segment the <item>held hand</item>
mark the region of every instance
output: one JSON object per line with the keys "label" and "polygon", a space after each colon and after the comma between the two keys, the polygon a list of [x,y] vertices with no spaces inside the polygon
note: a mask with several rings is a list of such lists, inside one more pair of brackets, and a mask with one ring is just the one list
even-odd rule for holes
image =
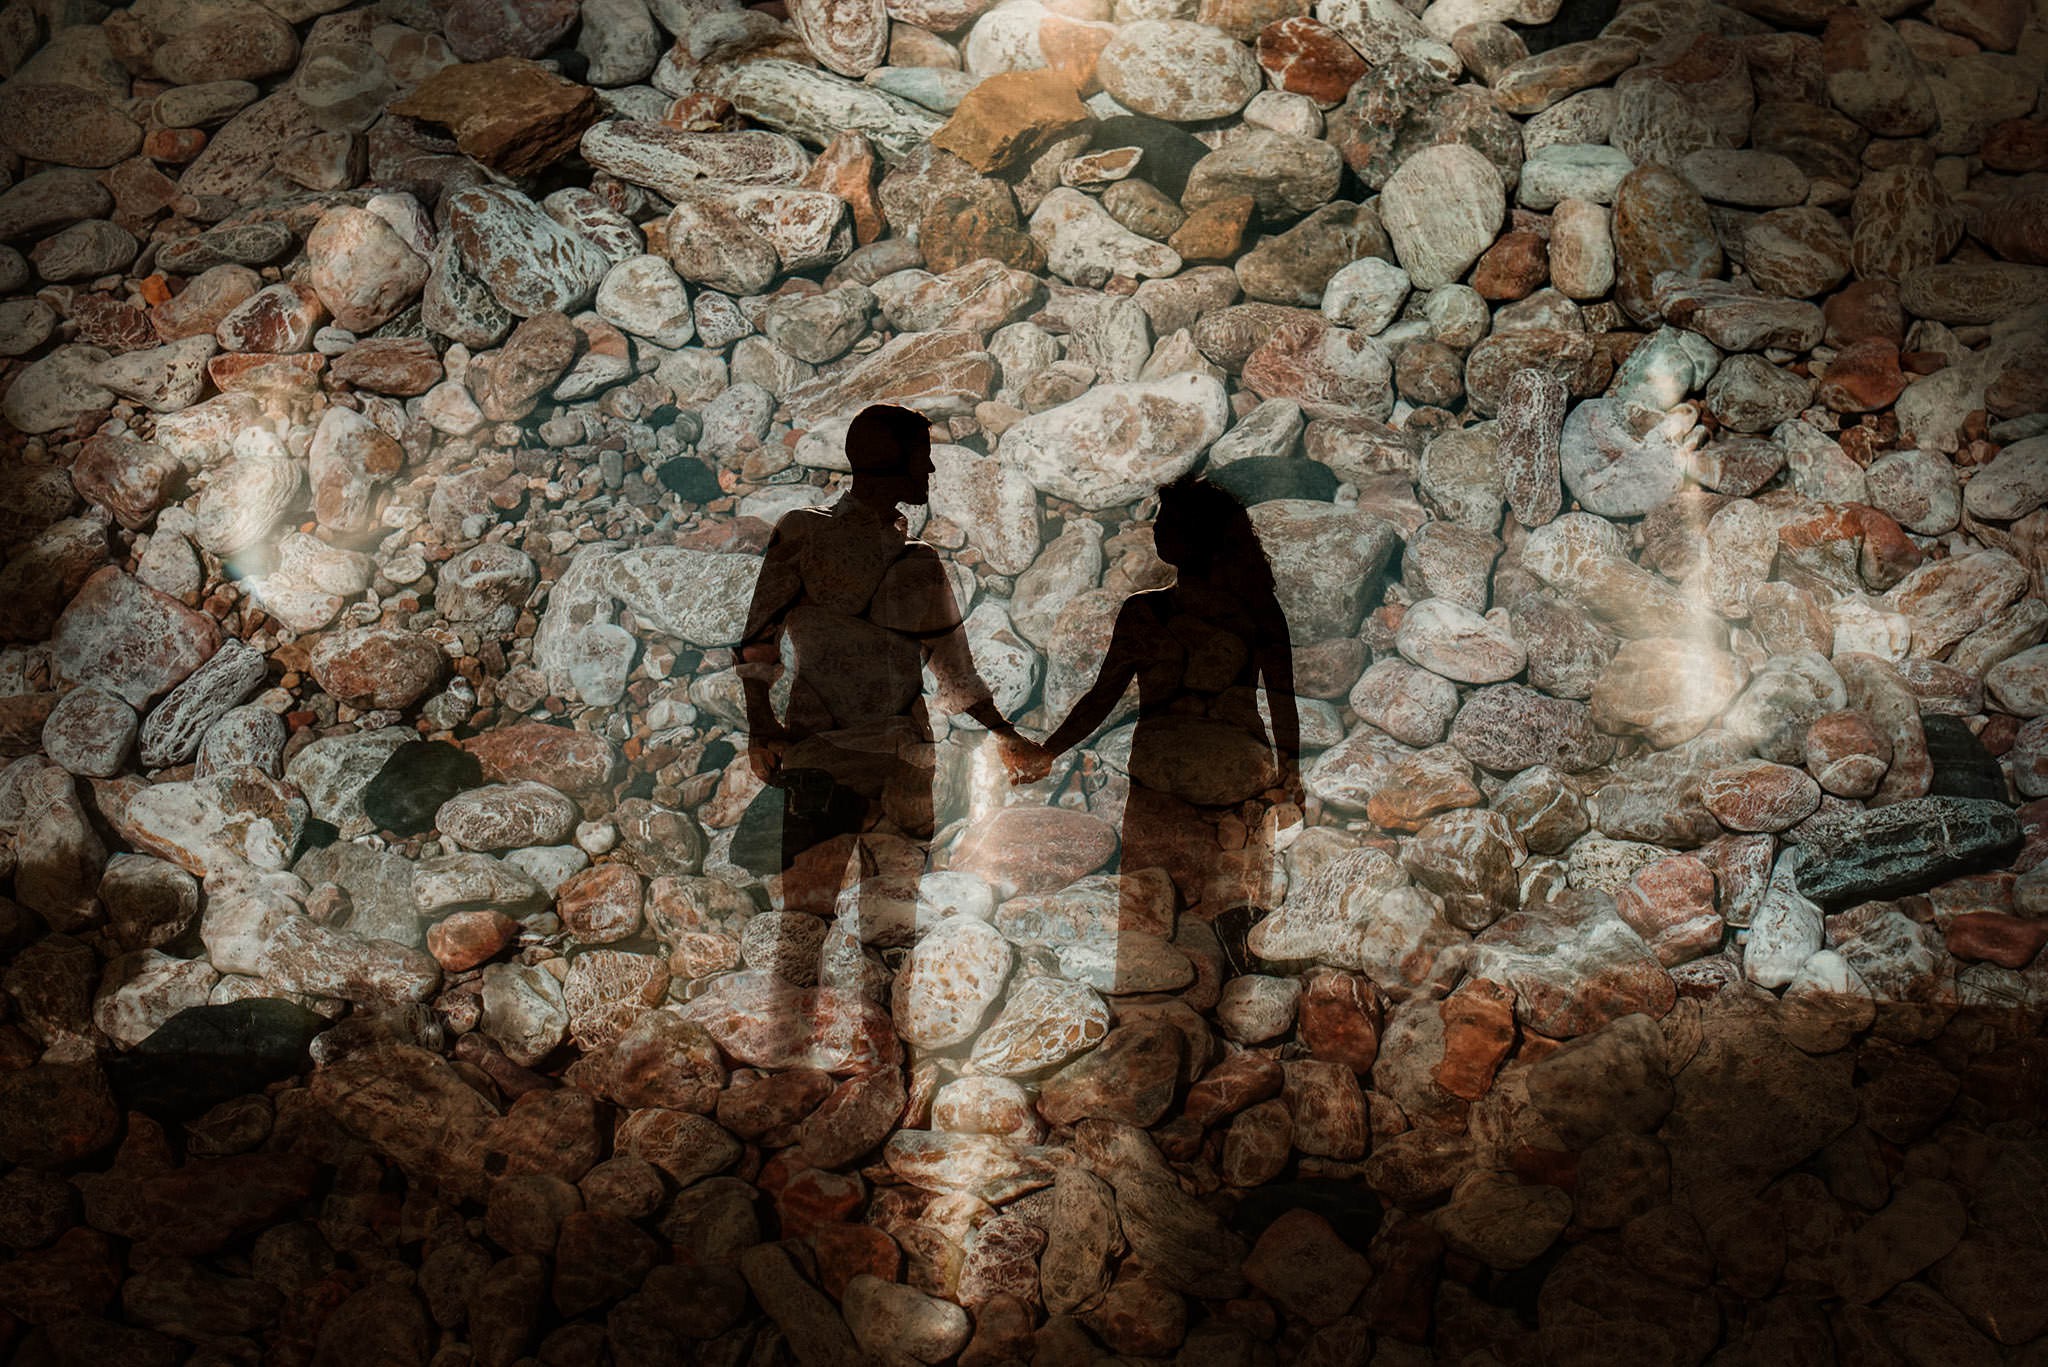
{"label": "held hand", "polygon": [[756,737],[749,741],[748,758],[750,767],[755,776],[765,784],[773,784],[782,764],[787,743],[776,737]]}
{"label": "held hand", "polygon": [[1054,757],[1039,744],[1015,733],[998,737],[999,754],[1013,786],[1038,781],[1049,773]]}

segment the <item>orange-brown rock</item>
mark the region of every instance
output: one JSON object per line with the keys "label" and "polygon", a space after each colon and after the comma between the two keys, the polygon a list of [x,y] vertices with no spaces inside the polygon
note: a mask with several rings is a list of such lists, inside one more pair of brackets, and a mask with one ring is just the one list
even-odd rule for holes
{"label": "orange-brown rock", "polygon": [[1897,284],[1889,279],[1876,278],[1856,281],[1830,297],[1823,306],[1825,330],[1824,339],[1831,346],[1843,349],[1853,343],[1869,340],[1885,340],[1895,347],[1904,340],[1905,321]]}
{"label": "orange-brown rock", "polygon": [[1900,368],[1898,348],[1885,340],[1867,340],[1844,347],[1829,363],[1818,390],[1818,397],[1830,410],[1840,413],[1872,412],[1890,405],[1905,387],[1906,378]]}
{"label": "orange-brown rock", "polygon": [[1013,269],[1037,272],[1045,269],[1045,250],[1018,222],[1015,204],[1006,187],[997,182],[979,182],[1003,193],[999,196],[971,185],[935,195],[924,210],[917,239],[924,253],[926,269],[942,275],[981,258],[994,259]]}
{"label": "orange-brown rock", "polygon": [[208,376],[216,387],[223,392],[246,389],[259,389],[281,381],[288,387],[297,387],[303,379],[318,375],[326,368],[328,357],[315,353],[306,352],[286,355],[255,353],[220,353],[207,361]]}
{"label": "orange-brown rock", "polygon": [[1859,573],[1866,587],[1873,591],[1882,591],[1891,587],[1924,562],[1927,555],[1894,519],[1876,508],[1861,504],[1847,505],[1855,517],[1862,539],[1859,555]]}
{"label": "orange-brown rock", "polygon": [[1097,64],[1102,52],[1117,33],[1117,25],[1055,14],[1047,14],[1039,26],[1039,44],[1051,70],[1057,72],[1082,96],[1100,92],[1101,84],[1097,74]]}
{"label": "orange-brown rock", "polygon": [[1281,18],[1258,33],[1255,48],[1257,59],[1280,90],[1303,95],[1323,105],[1341,104],[1354,84],[1367,73],[1367,63],[1340,33],[1317,20],[1306,16]]}
{"label": "orange-brown rock", "polygon": [[1319,974],[1310,980],[1297,1005],[1297,1027],[1300,1038],[1315,1058],[1344,1064],[1361,1077],[1369,1074],[1377,1057],[1383,1010],[1371,980],[1361,975],[1333,972]]}
{"label": "orange-brown rock", "polygon": [[423,394],[443,377],[443,366],[431,343],[421,338],[366,338],[335,358],[331,365],[331,374],[357,388],[380,394],[407,397]]}
{"label": "orange-brown rock", "polygon": [[207,135],[200,129],[153,129],[145,136],[142,147],[142,154],[152,160],[170,165],[183,165],[195,159],[206,145]]}
{"label": "orange-brown rock", "polygon": [[1058,71],[1044,69],[1002,72],[983,80],[966,95],[945,125],[932,135],[932,145],[953,153],[984,174],[999,174],[1034,161],[1055,143],[1086,129],[1094,122],[1076,94],[1073,84]]}
{"label": "orange-brown rock", "polygon": [[388,107],[392,113],[446,126],[455,136],[459,149],[483,163],[512,176],[529,176],[553,164],[576,148],[582,133],[602,115],[595,91],[558,75],[534,61],[514,56],[447,67],[426,78],[412,93]]}
{"label": "orange-brown rock", "polygon": [[2021,173],[2048,169],[2048,119],[2016,118],[1994,125],[1986,134],[1979,152],[1987,168],[2000,172]]}
{"label": "orange-brown rock", "polygon": [[1241,248],[1256,203],[1250,196],[1238,196],[1208,203],[1192,211],[1182,225],[1168,238],[1168,245],[1188,263],[1232,260]]}
{"label": "orange-brown rock", "polygon": [[537,781],[569,793],[591,792],[602,788],[614,776],[618,756],[612,744],[597,733],[538,722],[520,722],[496,727],[466,742],[464,747],[477,757],[486,778],[493,782]]}
{"label": "orange-brown rock", "polygon": [[519,932],[519,923],[495,908],[453,913],[430,929],[427,935],[427,948],[445,971],[460,972],[474,968],[497,955]]}
{"label": "orange-brown rock", "polygon": [[1483,298],[1494,301],[1521,300],[1548,281],[1548,245],[1540,234],[1532,230],[1522,229],[1504,234],[1481,255],[1472,275],[1472,286]]}
{"label": "orange-brown rock", "polygon": [[1986,961],[2011,970],[2024,969],[2032,962],[2048,939],[2048,922],[2023,919],[2006,913],[1985,911],[1965,913],[1954,918],[1947,929],[1946,942],[1949,953],[1964,961]]}
{"label": "orange-brown rock", "polygon": [[1515,1040],[1514,995],[1508,988],[1486,979],[1470,979],[1444,1000],[1438,1009],[1443,1021],[1443,1057],[1432,1069],[1432,1080],[1445,1091],[1468,1102],[1484,1095]]}
{"label": "orange-brown rock", "polygon": [[888,226],[876,191],[880,162],[871,140],[857,131],[841,132],[821,151],[799,183],[799,188],[829,192],[849,204],[857,242],[863,246],[881,239]]}
{"label": "orange-brown rock", "polygon": [[1201,0],[1195,18],[1197,22],[1220,29],[1241,42],[1250,42],[1263,31],[1280,22],[1290,19],[1306,17],[1313,7],[1307,0]]}

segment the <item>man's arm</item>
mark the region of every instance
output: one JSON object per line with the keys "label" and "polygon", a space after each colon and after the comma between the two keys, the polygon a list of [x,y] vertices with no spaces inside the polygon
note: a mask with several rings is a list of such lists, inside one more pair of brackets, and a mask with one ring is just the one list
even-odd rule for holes
{"label": "man's arm", "polygon": [[999,736],[1014,736],[1016,729],[995,705],[995,696],[975,663],[975,652],[967,639],[967,623],[961,619],[961,606],[952,594],[952,581],[937,551],[922,541],[910,541],[891,579],[895,592],[919,596],[913,612],[909,603],[894,604],[903,616],[925,624],[918,634],[918,648],[938,681],[938,703],[948,711],[968,715]]}
{"label": "man's arm", "polygon": [[758,777],[767,782],[780,766],[781,748],[788,738],[772,707],[772,688],[781,676],[780,643],[785,617],[801,590],[801,576],[798,564],[798,536],[786,517],[772,536],[758,576],[738,654],[737,672],[741,679],[746,707],[750,764]]}

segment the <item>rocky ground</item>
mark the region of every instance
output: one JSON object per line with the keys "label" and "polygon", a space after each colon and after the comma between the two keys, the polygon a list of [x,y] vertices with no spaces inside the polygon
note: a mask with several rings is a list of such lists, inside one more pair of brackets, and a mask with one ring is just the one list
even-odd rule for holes
{"label": "rocky ground", "polygon": [[[18,1363],[887,1363],[2032,1364],[2048,1363],[2048,1051],[2037,1031],[2048,1002],[2048,116],[2048,8],[2016,0],[1626,4],[1609,22],[1540,0],[1029,0],[377,0],[6,0],[0,19],[0,743],[0,1343]],[[1042,735],[1090,681],[1118,603],[1169,574],[1151,548],[1151,489],[1198,466],[1251,503],[1295,637],[1306,804],[1216,790],[1199,751],[1154,778],[1190,804],[1186,868],[1117,871],[1127,728],[1014,791],[971,726],[944,733],[935,872],[886,828],[830,850],[863,885],[831,922],[774,909],[732,649],[771,523],[840,489],[845,419],[877,399],[924,409],[943,438],[923,536],[942,549],[999,703]]]}

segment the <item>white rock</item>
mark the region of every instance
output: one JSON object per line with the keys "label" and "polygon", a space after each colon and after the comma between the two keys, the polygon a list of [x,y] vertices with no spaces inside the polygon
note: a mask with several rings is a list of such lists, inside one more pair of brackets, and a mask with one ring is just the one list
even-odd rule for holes
{"label": "white rock", "polygon": [[627,333],[646,338],[660,346],[674,348],[687,344],[695,335],[693,317],[684,283],[667,261],[656,255],[638,255],[611,267],[600,284],[594,308],[600,317]]}
{"label": "white rock", "polygon": [[1137,234],[1119,224],[1097,200],[1069,187],[1059,187],[1047,195],[1030,217],[1030,234],[1047,252],[1049,270],[1074,284],[1098,288],[1114,277],[1168,277],[1181,270],[1182,260],[1170,247]]}
{"label": "white rock", "polygon": [[1526,664],[1526,650],[1510,631],[1503,611],[1484,616],[1448,599],[1426,599],[1408,607],[1396,632],[1396,647],[1404,658],[1445,678],[1467,684],[1496,683],[1516,676]]}
{"label": "white rock", "polygon": [[1094,510],[1126,504],[1186,473],[1225,429],[1230,411],[1224,385],[1206,376],[1189,373],[1158,381],[1098,386],[1075,400],[1020,421],[1004,433],[997,453],[1004,463],[1024,473],[1038,489]]}
{"label": "white rock", "polygon": [[761,560],[751,555],[700,551],[676,547],[653,547],[620,553],[609,562],[604,586],[626,606],[643,625],[705,648],[735,645],[741,636]]}
{"label": "white rock", "polygon": [[1382,188],[1378,212],[1400,262],[1418,289],[1433,289],[1457,281],[1493,241],[1505,213],[1506,199],[1499,171],[1482,153],[1460,142],[1428,146],[1405,161]]}
{"label": "white rock", "polygon": [[1321,307],[1321,313],[1333,323],[1371,335],[1380,333],[1398,316],[1411,288],[1408,274],[1399,267],[1375,257],[1364,257],[1341,268],[1325,286]]}

